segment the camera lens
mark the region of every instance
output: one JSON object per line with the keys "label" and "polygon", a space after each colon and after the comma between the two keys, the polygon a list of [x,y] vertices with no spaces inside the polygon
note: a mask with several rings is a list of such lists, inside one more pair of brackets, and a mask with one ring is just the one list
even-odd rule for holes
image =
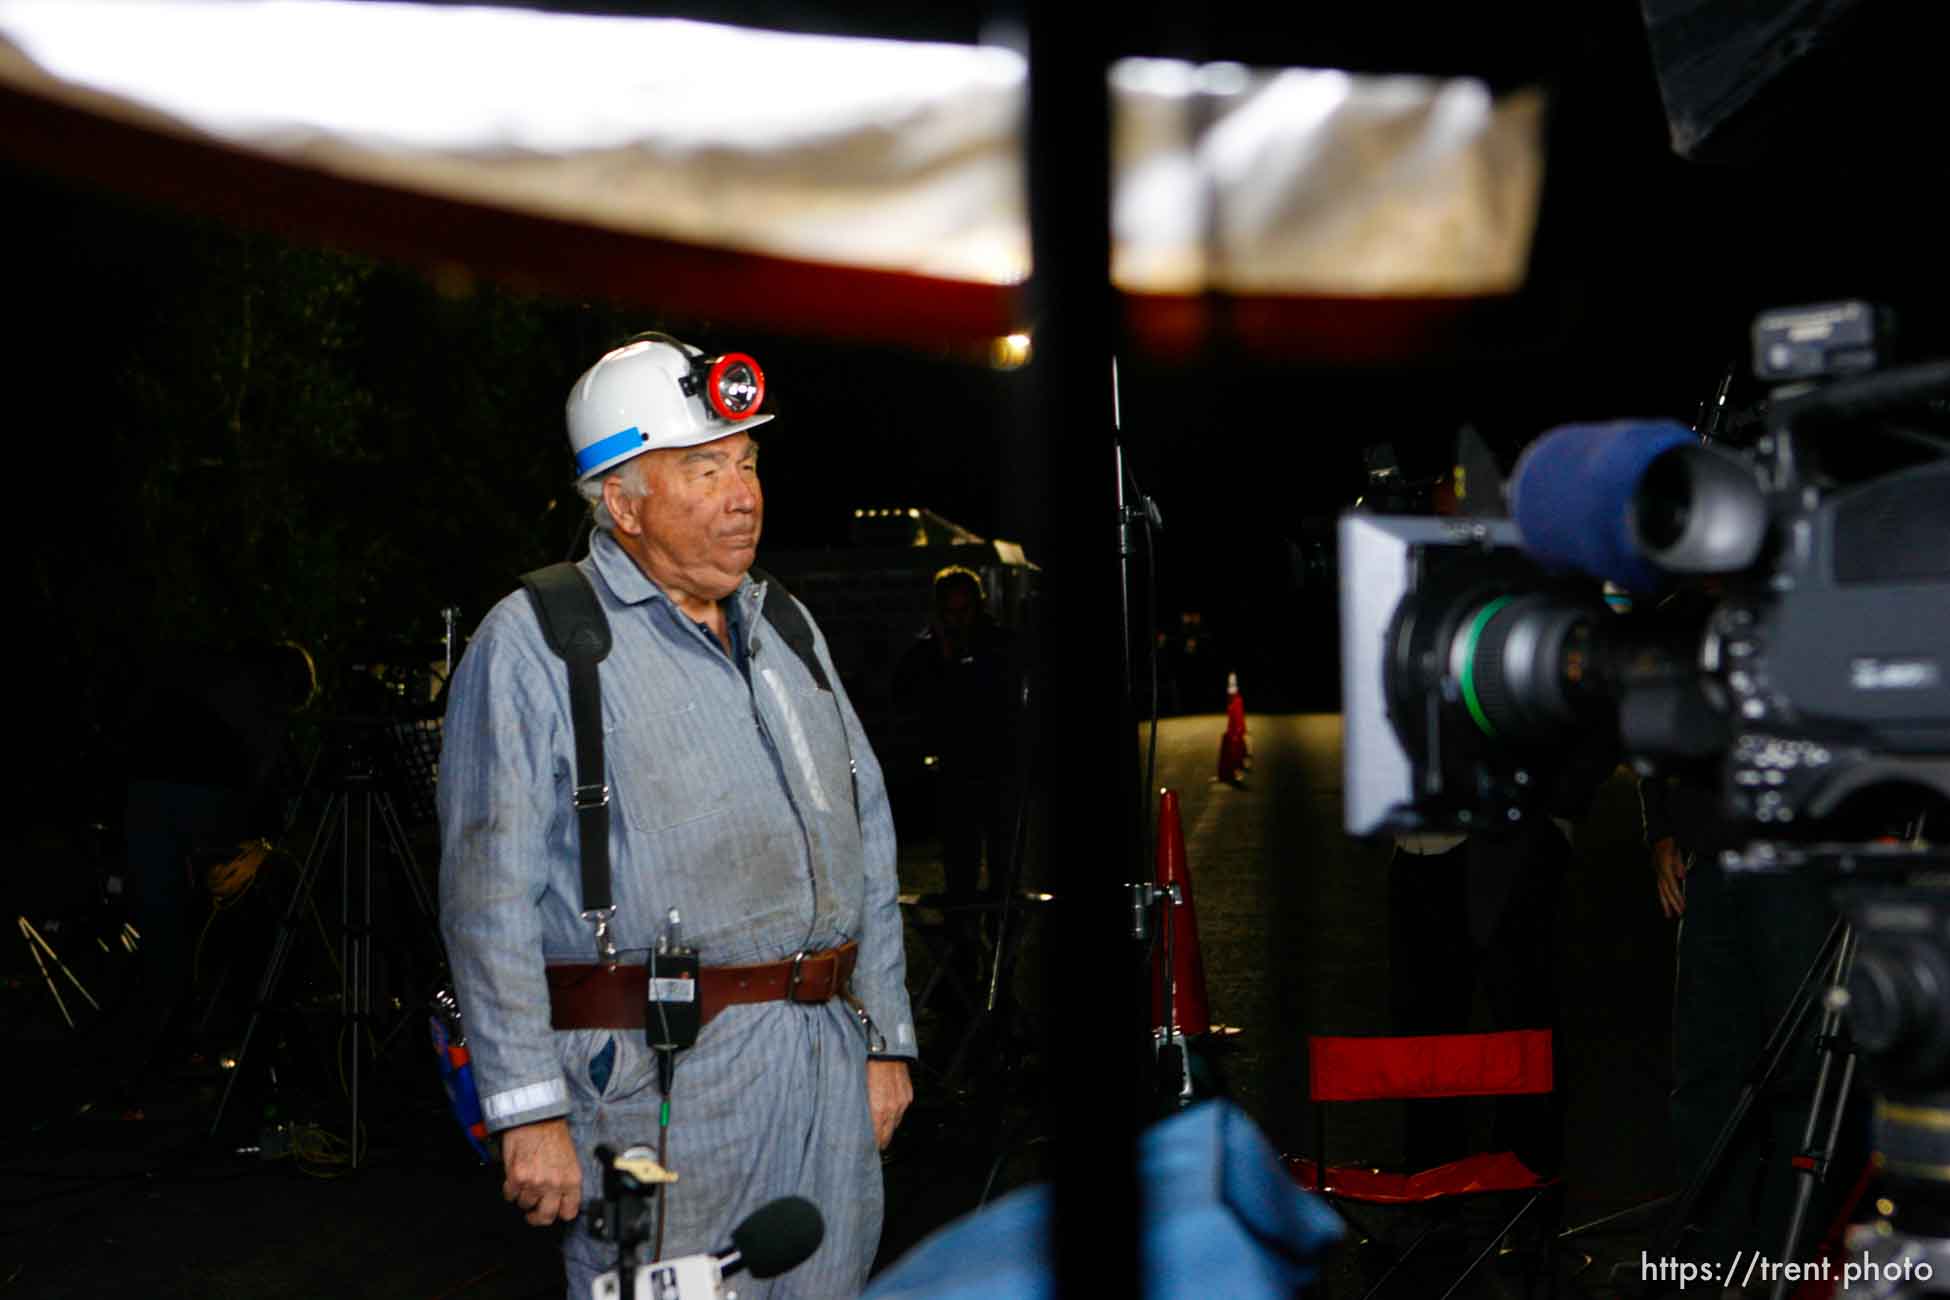
{"label": "camera lens", "polygon": [[1889,1052],[1911,1033],[1916,1009],[1915,980],[1907,975],[1901,963],[1888,961],[1882,954],[1866,951],[1860,954],[1848,982],[1848,1011],[1850,1027],[1856,1042],[1867,1053]]}
{"label": "camera lens", "polygon": [[1593,612],[1587,605],[1554,593],[1532,593],[1489,601],[1464,622],[1454,642],[1452,668],[1471,718],[1487,737],[1512,741],[1547,741],[1577,727],[1602,696]]}
{"label": "camera lens", "polygon": [[1847,982],[1849,1029],[1858,1047],[1875,1061],[1881,1075],[1891,1079],[1934,1078],[1942,1066],[1950,1062],[1950,1026],[1938,1013],[1945,991],[1941,958],[1928,944],[1869,935],[1861,944]]}

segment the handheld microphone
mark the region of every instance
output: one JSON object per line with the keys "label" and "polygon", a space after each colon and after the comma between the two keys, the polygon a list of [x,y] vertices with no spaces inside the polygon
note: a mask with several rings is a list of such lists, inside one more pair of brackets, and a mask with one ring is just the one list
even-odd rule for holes
{"label": "handheld microphone", "polygon": [[774,1200],[753,1213],[733,1232],[731,1249],[715,1253],[724,1277],[742,1270],[750,1272],[755,1279],[768,1279],[793,1269],[812,1255],[822,1241],[824,1230],[823,1218],[815,1205],[802,1197],[791,1196]]}
{"label": "handheld microphone", "polygon": [[[730,1247],[716,1252],[686,1256],[638,1266],[633,1295],[658,1300],[723,1300],[723,1280],[744,1270],[760,1281],[780,1275],[802,1264],[818,1247],[824,1235],[823,1218],[815,1205],[803,1198],[791,1196],[768,1202],[734,1229]],[[621,1291],[614,1271],[598,1276],[592,1288],[592,1300],[616,1300]]]}

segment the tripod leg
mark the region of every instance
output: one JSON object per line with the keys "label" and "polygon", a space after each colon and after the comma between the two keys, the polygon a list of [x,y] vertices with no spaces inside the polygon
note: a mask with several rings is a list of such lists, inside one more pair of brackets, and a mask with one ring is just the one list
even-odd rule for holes
{"label": "tripod leg", "polygon": [[333,794],[328,801],[289,902],[280,919],[272,950],[259,984],[254,1004],[233,1067],[209,1129],[209,1136],[214,1138],[219,1131],[238,1080],[244,1073],[259,1023],[277,988],[295,936],[299,916],[308,901],[331,837],[332,816],[335,808],[343,808],[344,795]]}
{"label": "tripod leg", "polygon": [[[1823,1110],[1831,1072],[1837,1058],[1836,1037],[1842,1028],[1842,1004],[1832,998],[1825,1004],[1819,1039],[1821,1062],[1799,1153],[1794,1162],[1796,1171],[1796,1195],[1779,1259],[1788,1262],[1798,1261],[1807,1216],[1816,1188],[1825,1180],[1839,1136],[1853,1079],[1855,1061],[1852,1055],[1845,1056],[1833,1106],[1824,1127]],[[1831,983],[1833,989],[1845,988],[1856,950],[1856,938],[1851,928],[1845,928]],[[1783,1276],[1777,1278],[1771,1290],[1772,1300],[1787,1300],[1789,1280]],[[1817,1135],[1822,1136],[1822,1146],[1816,1151]]]}
{"label": "tripod leg", "polygon": [[1720,1170],[1728,1150],[1762,1091],[1778,1074],[1814,1002],[1815,990],[1824,986],[1824,972],[1832,965],[1845,939],[1846,925],[1839,917],[1832,924],[1815,960],[1811,963],[1757,1059],[1755,1070],[1740,1092],[1705,1159],[1680,1196],[1654,1243],[1652,1258],[1675,1257],[1678,1244],[1709,1184]]}
{"label": "tripod leg", "polygon": [[[57,1001],[61,1002],[64,1018],[67,1014],[65,1004],[61,999],[46,965],[42,960],[42,953],[61,975],[69,981],[84,1000],[96,1011],[100,1011],[100,1005],[52,947],[26,917],[22,916],[19,920],[19,924],[38,965]],[[70,1028],[74,1022],[69,1018]]]}
{"label": "tripod leg", "polygon": [[423,944],[428,966],[425,970],[414,970],[410,961],[402,965],[417,978],[419,986],[412,990],[412,997],[400,999],[407,1009],[374,1047],[375,1058],[383,1054],[423,1007],[428,988],[447,967],[445,947],[438,928],[437,909],[432,891],[420,871],[416,857],[392,796],[382,789],[374,794],[374,803],[400,874],[404,879],[418,917],[419,931],[406,935],[407,956],[412,957],[412,940],[417,939]]}
{"label": "tripod leg", "polygon": [[70,1029],[76,1028],[75,1022],[60,994],[58,987],[42,958],[40,951],[34,940],[31,928],[25,917],[20,917],[20,924],[29,950],[63,1017]]}
{"label": "tripod leg", "polygon": [[[435,918],[433,903],[390,795],[368,777],[362,778],[362,819],[356,898],[350,859],[344,865],[342,904],[345,950],[342,1011],[349,1033],[348,1091],[351,1110],[349,1140],[351,1168],[359,1169],[363,1157],[361,1136],[363,1065],[369,1059],[375,1062],[411,1017],[410,1011],[387,1033],[384,1045],[376,1037],[373,1020],[374,950],[373,897],[375,840],[382,836],[395,857],[423,923],[430,927]],[[445,955],[436,930],[430,930],[432,951],[437,961]]]}
{"label": "tripod leg", "polygon": [[1456,1295],[1469,1279],[1496,1250],[1501,1242],[1517,1227],[1520,1222],[1543,1198],[1544,1192],[1540,1190],[1531,1194],[1513,1217],[1509,1219],[1443,1294],[1442,1300],[1447,1300]]}
{"label": "tripod leg", "polygon": [[353,1170],[360,1166],[361,1063],[366,1051],[370,997],[372,844],[375,796],[369,788],[362,795],[361,860],[356,900],[348,834],[342,866],[341,916],[343,931],[344,966],[342,976],[342,1038],[347,1038],[349,1107],[348,1149]]}
{"label": "tripod leg", "polygon": [[[390,844],[402,869],[415,905],[423,921],[436,922],[437,911],[431,891],[419,870],[417,860],[411,849],[410,842],[391,796],[382,791],[375,794],[375,801]],[[436,929],[435,945],[439,947]]]}

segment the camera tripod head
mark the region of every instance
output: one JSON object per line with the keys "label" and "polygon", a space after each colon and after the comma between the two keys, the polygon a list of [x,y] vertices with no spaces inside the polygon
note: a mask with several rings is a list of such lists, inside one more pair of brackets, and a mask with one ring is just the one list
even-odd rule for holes
{"label": "camera tripod head", "polygon": [[1836,902],[1857,938],[1846,985],[1830,992],[1831,1004],[1845,1012],[1853,1042],[1867,1068],[1874,1095],[1875,1217],[1848,1230],[1841,1280],[1848,1293],[1894,1300],[1950,1295],[1950,893],[1944,887],[1950,854],[1913,847],[1904,864],[1915,869],[1886,879],[1847,880],[1836,890]]}

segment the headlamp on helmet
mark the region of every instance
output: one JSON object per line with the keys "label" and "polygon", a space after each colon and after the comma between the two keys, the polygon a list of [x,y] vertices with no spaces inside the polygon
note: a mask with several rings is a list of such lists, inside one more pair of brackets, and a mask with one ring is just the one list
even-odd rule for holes
{"label": "headlamp on helmet", "polygon": [[569,439],[578,479],[587,481],[650,449],[692,447],[758,426],[773,417],[758,412],[765,395],[764,373],[751,355],[733,352],[713,357],[669,335],[647,332],[605,355],[577,381],[567,405]]}
{"label": "headlamp on helmet", "polygon": [[746,419],[762,404],[765,388],[764,374],[755,359],[744,353],[728,353],[715,358],[696,360],[685,388],[686,395],[693,395],[700,384],[707,402],[721,418],[733,421]]}

